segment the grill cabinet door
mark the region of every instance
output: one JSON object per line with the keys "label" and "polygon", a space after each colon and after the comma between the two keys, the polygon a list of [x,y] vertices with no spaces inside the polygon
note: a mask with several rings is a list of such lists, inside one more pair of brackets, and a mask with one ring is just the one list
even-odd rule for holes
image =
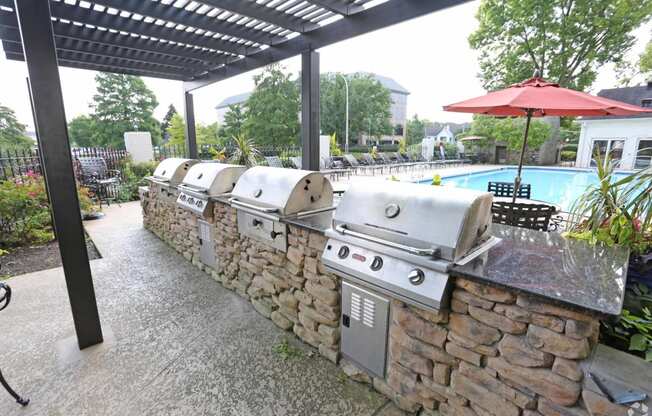
{"label": "grill cabinet door", "polygon": [[384,378],[385,371],[389,307],[389,300],[343,280],[342,285],[342,319],[341,352],[345,356],[378,377]]}
{"label": "grill cabinet door", "polygon": [[204,264],[215,269],[216,265],[216,256],[214,248],[213,231],[211,225],[207,222],[202,220],[198,220],[198,232],[200,240],[200,261]]}

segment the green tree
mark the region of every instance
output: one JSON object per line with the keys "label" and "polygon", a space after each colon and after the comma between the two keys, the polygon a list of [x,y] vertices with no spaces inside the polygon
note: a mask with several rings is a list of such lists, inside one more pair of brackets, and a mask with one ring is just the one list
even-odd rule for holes
{"label": "green tree", "polygon": [[95,145],[124,148],[123,134],[128,131],[147,131],[151,134],[153,143],[158,143],[161,137],[160,124],[153,116],[153,111],[158,104],[154,93],[148,88],[140,77],[118,74],[100,73],[95,76],[97,87],[97,92],[93,97],[92,107],[94,111],[93,116],[96,126]]}
{"label": "green tree", "polygon": [[23,149],[27,149],[33,146],[34,142],[30,138],[26,136],[25,131],[26,126],[18,121],[15,116],[15,112],[11,108],[0,105],[0,149],[8,150]]}
{"label": "green tree", "polygon": [[644,51],[639,57],[639,69],[644,75],[648,77],[652,75],[652,41],[648,42]]}
{"label": "green tree", "polygon": [[75,146],[84,147],[94,147],[97,143],[97,138],[95,137],[96,131],[95,121],[93,117],[88,115],[83,115],[73,118],[68,125],[68,131],[70,140]]}
{"label": "green tree", "polygon": [[166,131],[168,136],[168,140],[167,144],[174,145],[185,145],[185,130],[186,126],[185,121],[177,112],[171,118],[169,127]]}
{"label": "green tree", "polygon": [[246,119],[243,127],[247,134],[255,143],[276,146],[282,146],[296,144],[298,140],[300,128],[298,116],[300,107],[299,90],[297,83],[292,79],[291,75],[284,72],[285,68],[278,64],[274,64],[265,68],[261,74],[254,76],[255,89],[247,101]]}
{"label": "green tree", "polygon": [[425,136],[424,131],[427,122],[429,121],[419,119],[417,114],[415,114],[412,119],[407,120],[406,132],[407,144],[415,144],[420,142]]}
{"label": "green tree", "polygon": [[173,104],[170,104],[166,113],[161,123],[161,136],[164,140],[165,138],[165,133],[166,133],[172,119],[173,115],[178,113],[176,109]]}
{"label": "green tree", "polygon": [[652,12],[652,0],[482,0],[477,15],[479,27],[469,38],[471,47],[480,51],[479,61],[483,83],[488,90],[498,89],[531,77],[535,68],[547,79],[569,88],[583,90],[590,86],[596,78],[597,70],[604,64],[621,61],[623,56],[636,41],[631,32],[649,19]]}
{"label": "green tree", "polygon": [[220,143],[220,140],[218,136],[218,132],[219,130],[217,122],[208,125],[200,124],[196,124],[196,133],[197,143],[201,145],[216,145]]}
{"label": "green tree", "polygon": [[[468,135],[473,136],[479,136],[485,138],[485,143],[498,141],[506,143],[508,149],[513,150],[520,150],[522,143],[526,119],[523,117],[514,117],[500,118],[482,115],[473,115],[473,122],[469,131]],[[527,145],[530,150],[537,150],[549,138],[551,130],[550,125],[540,120],[532,119],[529,131]]]}
{"label": "green tree", "polygon": [[220,128],[218,135],[230,141],[234,137],[240,137],[243,133],[243,126],[246,120],[245,113],[239,104],[230,105],[225,115],[223,124]]}
{"label": "green tree", "polygon": [[[373,136],[392,134],[393,128],[390,122],[391,95],[389,90],[383,86],[369,74],[356,73],[352,75],[345,75],[349,83],[349,136],[351,140],[358,140],[362,134],[369,134],[370,130]],[[340,74],[332,73],[321,74],[320,81],[320,115],[321,129],[326,135],[335,133],[341,143],[345,137],[346,119],[346,90],[344,82]]]}

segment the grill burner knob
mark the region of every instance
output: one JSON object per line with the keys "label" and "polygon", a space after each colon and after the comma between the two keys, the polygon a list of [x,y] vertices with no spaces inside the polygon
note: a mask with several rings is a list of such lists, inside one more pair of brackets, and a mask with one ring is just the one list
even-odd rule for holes
{"label": "grill burner knob", "polygon": [[419,285],[424,281],[425,277],[425,276],[424,272],[420,269],[412,269],[408,274],[408,279],[412,285]]}
{"label": "grill burner knob", "polygon": [[203,201],[199,200],[198,200],[196,204],[197,207],[201,208],[203,205]]}
{"label": "grill burner knob", "polygon": [[346,258],[349,254],[349,248],[346,246],[342,246],[338,251],[338,257],[342,259]]}
{"label": "grill burner knob", "polygon": [[381,257],[379,256],[375,256],[372,261],[371,265],[370,266],[371,270],[376,271],[380,270],[381,269],[383,265],[383,261]]}

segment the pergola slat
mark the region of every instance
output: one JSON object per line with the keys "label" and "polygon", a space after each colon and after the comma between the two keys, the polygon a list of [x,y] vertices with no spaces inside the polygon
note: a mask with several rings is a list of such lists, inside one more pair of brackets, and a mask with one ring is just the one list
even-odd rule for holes
{"label": "pergola slat", "polygon": [[[145,70],[137,70],[130,67],[126,68],[121,66],[82,62],[78,61],[70,61],[63,59],[58,59],[59,66],[72,68],[106,72],[118,73],[122,74],[158,78],[172,80],[183,81],[185,77],[178,77],[168,74],[164,74],[156,72],[152,72]],[[6,53],[6,58],[10,60],[23,61],[25,60],[23,55],[9,52]]]}
{"label": "pergola slat", "polygon": [[203,15],[177,7],[170,5],[166,6],[161,3],[157,3],[147,0],[93,0],[93,3],[146,16],[180,24],[191,26],[200,29],[223,34],[254,42],[266,44],[272,44],[281,42],[287,40],[283,37],[257,30]]}
{"label": "pergola slat", "polygon": [[[76,39],[106,45],[110,45],[162,54],[181,59],[202,62],[216,66],[227,62],[226,55],[172,43],[164,43],[159,41],[93,28],[56,21],[52,23],[54,31],[56,37]],[[11,40],[15,38],[13,33],[18,33],[17,23],[15,14],[0,9],[0,38]],[[0,0],[2,2],[7,0]]]}
{"label": "pergola slat", "polygon": [[367,33],[450,7],[467,2],[469,0],[448,0],[432,1],[410,0],[392,0],[368,9],[363,12],[357,13],[324,26],[307,34],[294,38],[282,44],[269,47],[263,51],[250,55],[243,59],[239,59],[217,69],[209,71],[195,79],[184,84],[185,91],[190,91],[264,66],[285,59],[298,55],[307,50],[314,50],[363,34]]}
{"label": "pergola slat", "polygon": [[197,2],[252,18],[274,24],[275,25],[296,32],[303,33],[314,29],[319,26],[311,23],[283,12],[278,11],[273,8],[257,4],[253,2],[245,0],[196,0]]}
{"label": "pergola slat", "polygon": [[88,9],[70,5],[61,2],[51,3],[52,16],[58,18],[102,27],[119,31],[158,38],[185,44],[199,46],[240,55],[246,55],[260,49],[241,45],[237,43],[195,34],[162,25],[150,24],[132,19]]}
{"label": "pergola slat", "polygon": [[[144,62],[170,66],[179,70],[195,72],[201,67],[206,67],[204,63],[200,61],[189,62],[178,58],[135,49],[123,48],[112,45],[104,44],[97,44],[72,38],[59,37],[55,37],[55,43],[58,51],[80,52],[110,57],[115,57]],[[23,53],[22,49],[20,36],[17,30],[12,28],[0,27],[0,39],[7,43],[3,43],[5,51],[19,53]]]}
{"label": "pergola slat", "polygon": [[[139,59],[127,58],[114,55],[105,55],[94,52],[87,52],[74,49],[61,49],[57,47],[57,57],[62,60],[69,61],[77,61],[86,63],[99,64],[109,66],[119,63],[115,66],[132,67],[136,70],[147,70],[152,72],[177,76],[182,79],[189,79],[187,72],[184,72],[184,68],[161,64],[156,63]],[[5,52],[23,55],[22,45],[4,41],[3,46]]]}
{"label": "pergola slat", "polygon": [[346,16],[354,14],[364,10],[363,6],[356,4],[338,0],[307,0],[311,3],[318,6],[335,13]]}

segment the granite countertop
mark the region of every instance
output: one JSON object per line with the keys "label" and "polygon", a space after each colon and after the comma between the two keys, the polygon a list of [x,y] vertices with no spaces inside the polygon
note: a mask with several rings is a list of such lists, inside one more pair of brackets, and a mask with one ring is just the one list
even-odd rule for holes
{"label": "granite countertop", "polygon": [[502,240],[486,253],[463,266],[454,266],[453,271],[461,275],[532,294],[603,315],[620,315],[624,298],[629,252],[625,248],[592,246],[583,241],[567,239],[558,233],[537,231],[496,224],[492,224],[492,234]]}
{"label": "granite countertop", "polygon": [[285,223],[294,225],[314,231],[322,233],[331,227],[334,210],[332,211],[328,211],[300,218],[286,218],[281,221]]}

